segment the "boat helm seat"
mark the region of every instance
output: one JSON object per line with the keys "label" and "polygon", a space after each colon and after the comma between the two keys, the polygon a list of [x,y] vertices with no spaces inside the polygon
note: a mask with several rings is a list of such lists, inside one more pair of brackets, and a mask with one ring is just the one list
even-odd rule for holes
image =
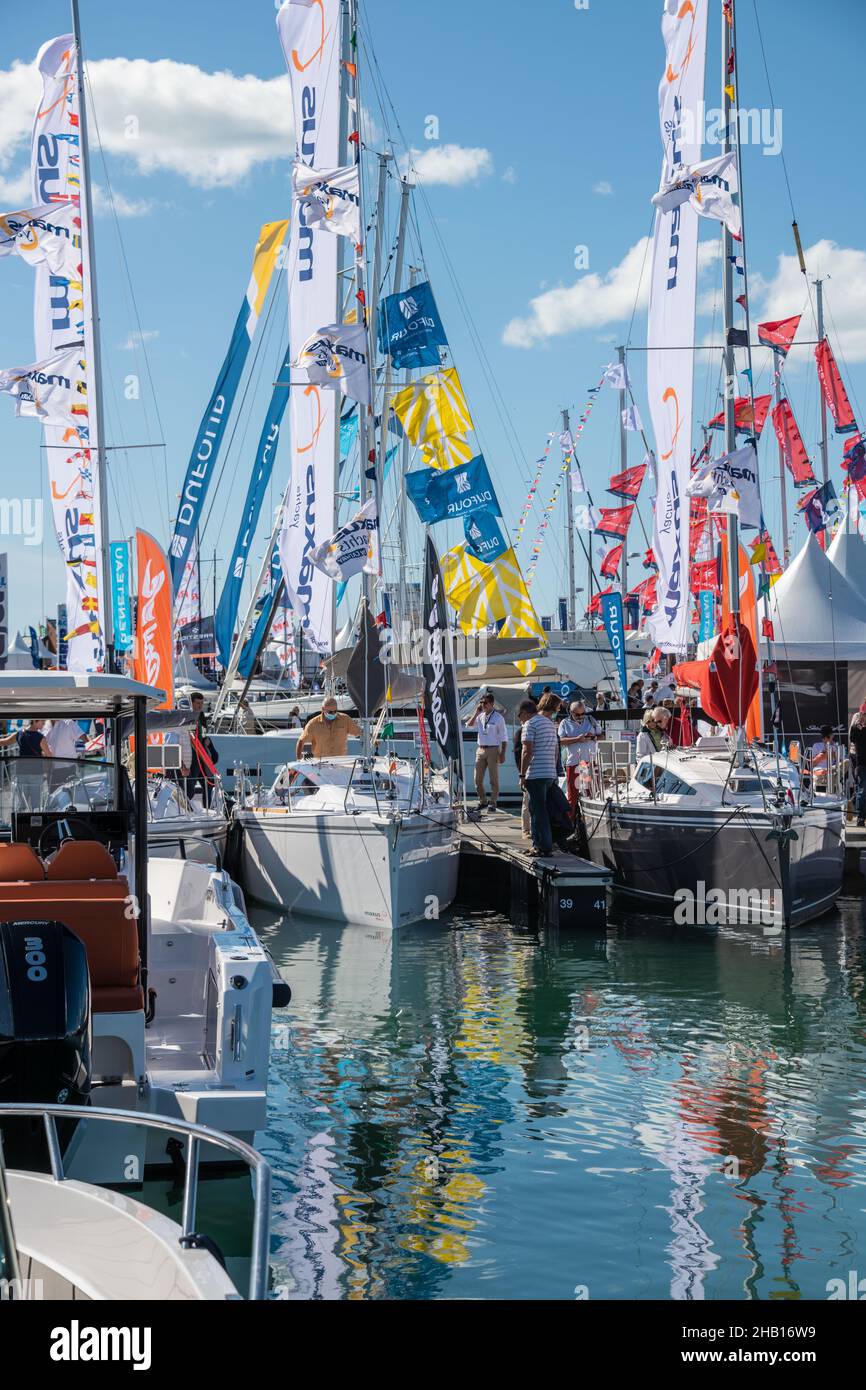
{"label": "boat helm seat", "polygon": [[43,919],[63,921],[86,946],[94,1013],[136,1011],[145,1008],[140,978],[138,931],[135,916],[129,912],[129,892],[126,879],[120,876],[110,853],[96,841],[66,841],[45,866],[32,849],[24,844],[0,845],[0,921]]}

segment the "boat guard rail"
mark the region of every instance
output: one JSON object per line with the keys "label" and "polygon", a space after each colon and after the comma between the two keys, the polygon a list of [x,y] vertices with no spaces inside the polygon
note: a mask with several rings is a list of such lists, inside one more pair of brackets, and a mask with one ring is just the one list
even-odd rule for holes
{"label": "boat guard rail", "polygon": [[195,1227],[202,1145],[206,1144],[223,1150],[242,1160],[250,1171],[253,1194],[253,1215],[248,1292],[248,1300],[263,1300],[267,1297],[271,1172],[269,1164],[256,1150],[241,1140],[204,1125],[153,1115],[121,1111],[103,1107],[34,1103],[0,1103],[0,1123],[5,1118],[42,1118],[52,1179],[59,1184],[67,1180],[56,1125],[56,1119],[93,1120],[138,1126],[163,1131],[186,1138],[187,1149],[180,1237],[178,1242],[182,1247],[197,1233]]}

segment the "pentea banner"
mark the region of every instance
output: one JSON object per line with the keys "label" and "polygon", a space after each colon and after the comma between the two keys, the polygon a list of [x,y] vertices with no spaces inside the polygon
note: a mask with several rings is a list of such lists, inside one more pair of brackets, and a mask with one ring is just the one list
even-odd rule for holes
{"label": "pentea banner", "polygon": [[133,671],[137,680],[163,691],[166,698],[154,708],[167,709],[173,708],[173,642],[172,591],[168,562],[165,553],[149,533],[138,529],[136,536],[137,582],[137,619]]}

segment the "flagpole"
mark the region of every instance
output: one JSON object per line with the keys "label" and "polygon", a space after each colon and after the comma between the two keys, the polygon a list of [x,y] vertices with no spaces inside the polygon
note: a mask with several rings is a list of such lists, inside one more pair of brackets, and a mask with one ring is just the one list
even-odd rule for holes
{"label": "flagpole", "polygon": [[[736,394],[734,351],[730,338],[733,325],[733,239],[728,225],[724,222],[722,228],[723,248],[723,335],[725,449],[728,454],[736,450],[735,400]],[[733,50],[732,41],[733,3],[730,7],[722,6],[722,100],[724,119],[723,153],[731,152],[732,88],[730,82]],[[733,512],[727,515],[729,606],[732,616],[739,617],[739,551],[738,518]],[[740,197],[742,219],[742,193]]]}
{"label": "flagpole", "polygon": [[[782,543],[783,553],[782,559],[783,567],[787,567],[789,560],[787,499],[786,492],[786,470],[784,449],[780,438],[778,442],[778,449],[780,473],[780,490],[781,518],[783,530],[783,539]],[[777,409],[781,399],[781,383],[782,355],[780,350],[774,346],[773,350],[774,368],[774,403]]]}
{"label": "flagpole", "polygon": [[85,353],[87,357],[88,417],[91,430],[96,436],[95,476],[98,493],[100,540],[97,557],[98,577],[101,586],[100,613],[105,645],[105,668],[110,672],[114,667],[114,639],[108,556],[108,513],[107,472],[103,428],[104,420],[99,320],[91,182],[90,178],[87,115],[84,78],[84,58],[81,37],[78,0],[71,0],[73,35],[76,52],[76,80],[79,110],[80,142],[80,175],[83,200],[82,239],[87,261],[87,286],[90,310],[90,341],[88,345],[87,318],[85,314]]}
{"label": "flagpole", "polygon": [[[566,543],[568,566],[568,585],[567,616],[568,626],[573,634],[576,629],[574,530],[573,495],[571,472],[572,462],[574,458],[573,446],[570,457],[568,477],[566,479]],[[562,412],[562,423],[563,433],[568,436],[570,429],[569,411],[566,407]]]}
{"label": "flagpole", "polygon": [[[625,472],[627,468],[627,434],[625,426],[626,396],[627,390],[626,355],[624,346],[619,346],[618,351],[618,359],[622,369],[623,382],[620,401],[621,405],[620,422],[620,471]],[[623,538],[623,546],[621,564],[621,594],[624,611],[628,591],[627,570],[628,537],[627,528]],[[634,502],[636,512],[638,500],[635,495]],[[623,633],[625,629],[625,611],[623,621]]]}
{"label": "flagpole", "polygon": [[[821,427],[821,438],[820,443],[822,466],[822,476],[823,484],[827,484],[829,475],[828,468],[827,410],[827,405],[823,388],[820,393]],[[816,292],[816,305],[817,327],[819,342],[823,342],[825,337],[823,306],[823,280],[819,278],[813,282]]]}

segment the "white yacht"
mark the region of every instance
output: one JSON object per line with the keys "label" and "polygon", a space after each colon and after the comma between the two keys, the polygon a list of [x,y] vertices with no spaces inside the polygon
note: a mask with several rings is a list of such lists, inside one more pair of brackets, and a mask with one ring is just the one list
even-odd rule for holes
{"label": "white yacht", "polygon": [[[4,1163],[4,1145],[0,1141],[0,1284],[4,1299],[12,1301],[232,1301],[267,1297],[270,1175],[268,1163],[248,1145],[202,1126],[99,1108],[31,1104],[0,1104],[0,1138],[22,1124],[34,1127],[36,1140],[30,1155]],[[143,1127],[183,1146],[186,1162],[183,1206],[180,1224],[134,1196],[69,1176],[68,1153],[62,1153],[61,1132],[75,1125],[75,1133],[89,1129],[104,1135],[119,1132],[120,1147],[129,1147],[130,1134]],[[206,1146],[248,1166],[253,1202],[250,1256],[231,1274],[216,1240],[197,1223],[197,1197],[202,1151]]]}
{"label": "white yacht", "polygon": [[[46,672],[0,674],[0,718],[60,717],[103,721],[105,750],[82,765],[82,782],[98,776],[113,794],[86,810],[48,809],[53,768],[42,760],[14,759],[6,765],[8,841],[0,844],[0,967],[15,998],[0,1101],[53,1101],[61,1091],[69,1104],[90,1102],[205,1124],[248,1140],[264,1125],[272,1006],[287,1002],[288,992],[247,920],[242,893],[226,873],[208,864],[138,853],[148,833],[148,800],[133,790],[120,754],[125,736],[134,727],[135,787],[145,787],[146,710],[162,693],[121,676]],[[79,1138],[70,1161],[70,1175],[90,1182],[120,1181],[152,1164],[172,1162],[157,1132],[136,1131],[135,1144],[115,1130],[116,1148],[105,1135]],[[36,950],[58,983],[50,1009],[21,961]],[[66,1039],[62,1076],[37,1062],[51,1039]],[[27,1023],[31,1009],[39,1016],[38,1032]]]}
{"label": "white yacht", "polygon": [[243,881],[252,898],[306,916],[393,928],[425,918],[434,919],[450,905],[456,893],[459,850],[455,835],[456,818],[445,776],[425,768],[420,759],[413,763],[389,756],[365,759],[348,757],[290,762],[280,771],[270,791],[238,796],[234,813],[243,829]]}

